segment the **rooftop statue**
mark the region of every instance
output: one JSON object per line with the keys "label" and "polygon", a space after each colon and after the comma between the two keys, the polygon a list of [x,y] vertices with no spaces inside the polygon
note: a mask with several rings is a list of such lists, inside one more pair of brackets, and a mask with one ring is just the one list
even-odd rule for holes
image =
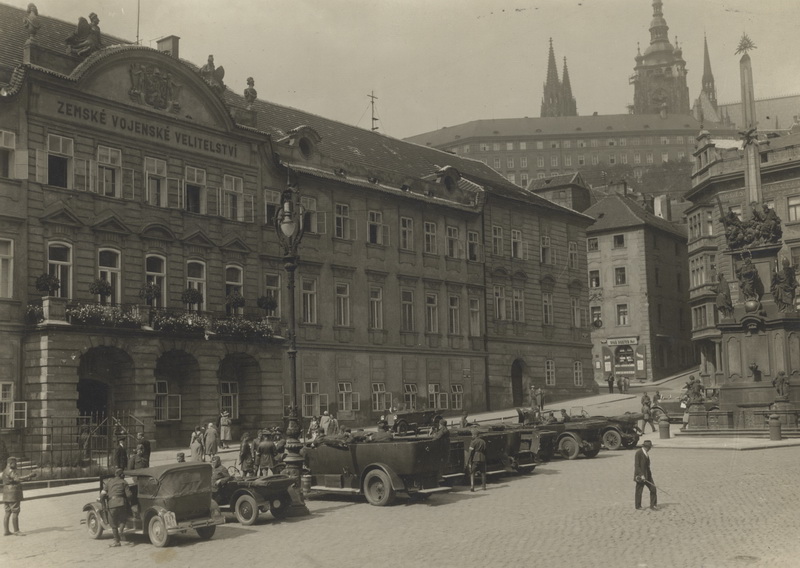
{"label": "rooftop statue", "polygon": [[213,55],[209,55],[207,63],[201,68],[199,72],[203,79],[208,83],[216,90],[221,93],[226,87],[223,81],[225,73],[224,66],[215,67]]}
{"label": "rooftop statue", "polygon": [[249,106],[251,104],[256,100],[257,96],[257,92],[254,86],[254,79],[251,77],[247,77],[247,87],[244,92],[244,97]]}
{"label": "rooftop statue", "polygon": [[41,27],[41,23],[39,20],[38,10],[35,4],[29,3],[27,9],[27,14],[23,19],[23,23],[26,29],[28,30],[30,39],[33,39]]}
{"label": "rooftop statue", "polygon": [[80,17],[76,31],[70,36],[65,41],[67,45],[67,52],[72,55],[86,56],[101,48],[101,34],[99,26],[99,19],[96,13],[90,13],[88,22],[86,18]]}

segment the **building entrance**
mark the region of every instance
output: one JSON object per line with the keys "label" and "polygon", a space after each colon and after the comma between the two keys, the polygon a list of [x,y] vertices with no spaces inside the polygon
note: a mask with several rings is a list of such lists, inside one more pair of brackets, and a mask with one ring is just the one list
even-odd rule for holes
{"label": "building entrance", "polygon": [[100,422],[110,414],[109,409],[110,403],[109,399],[110,395],[110,389],[108,384],[98,380],[83,378],[79,379],[77,388],[78,394],[77,408],[79,417],[90,417],[92,422]]}

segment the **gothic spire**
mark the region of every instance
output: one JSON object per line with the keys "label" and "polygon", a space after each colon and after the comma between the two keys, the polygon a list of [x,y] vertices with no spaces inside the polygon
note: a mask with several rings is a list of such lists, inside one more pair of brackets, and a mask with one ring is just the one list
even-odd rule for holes
{"label": "gothic spire", "polygon": [[550,38],[549,43],[548,65],[546,81],[543,87],[543,95],[540,113],[540,117],[548,117],[559,116],[559,112],[561,97],[561,85],[558,76],[556,65],[552,38]]}
{"label": "gothic spire", "polygon": [[562,84],[562,92],[563,110],[562,114],[565,116],[577,116],[577,111],[575,98],[573,97],[567,63],[567,59],[565,56],[563,59]]}
{"label": "gothic spire", "polygon": [[714,77],[711,68],[710,57],[706,37],[704,34],[704,65],[702,79],[702,91],[705,92],[711,102],[716,109],[717,104]]}
{"label": "gothic spire", "polygon": [[559,80],[556,65],[553,46],[553,41],[550,37],[549,44],[548,67],[547,73],[547,77],[545,87],[553,87],[559,85]]}

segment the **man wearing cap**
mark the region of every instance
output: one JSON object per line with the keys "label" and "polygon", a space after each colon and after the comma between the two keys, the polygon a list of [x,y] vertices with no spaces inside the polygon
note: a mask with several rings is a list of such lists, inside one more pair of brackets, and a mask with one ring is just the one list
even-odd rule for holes
{"label": "man wearing cap", "polygon": [[124,479],[124,472],[122,468],[115,468],[115,476],[104,481],[100,496],[108,511],[108,519],[113,533],[114,541],[109,547],[117,547],[121,546],[121,540],[126,545],[133,545],[133,543],[124,539],[124,530],[127,519],[130,514],[130,506],[131,492],[127,483]]}
{"label": "man wearing cap", "polygon": [[467,464],[469,469],[471,491],[474,492],[474,481],[475,473],[481,471],[482,481],[482,489],[486,490],[486,441],[480,437],[478,429],[472,429],[472,439],[469,448],[470,452]]}
{"label": "man wearing cap", "polygon": [[211,459],[212,471],[212,475],[211,479],[212,483],[212,491],[217,492],[222,484],[223,485],[229,481],[231,476],[226,467],[221,464],[221,460],[219,456],[215,456]]}
{"label": "man wearing cap", "polygon": [[645,440],[640,449],[635,452],[635,464],[634,481],[636,482],[635,497],[635,508],[638,510],[642,509],[641,503],[643,490],[646,484],[650,492],[650,509],[657,510],[657,492],[655,484],[654,484],[650,467],[650,460],[649,453],[652,448],[652,442],[649,440]]}
{"label": "man wearing cap", "polygon": [[183,452],[178,452],[176,455],[176,462],[179,463],[184,463],[186,462],[185,457],[185,453]]}
{"label": "man wearing cap", "polygon": [[[4,536],[16,535],[17,536],[25,536],[20,532],[18,518],[23,498],[23,492],[21,483],[35,477],[36,473],[34,472],[26,476],[20,475],[17,470],[17,458],[12,456],[7,459],[7,467],[2,471],[3,493],[3,497],[5,513],[4,520]],[[9,529],[9,520],[13,527],[13,533]]]}

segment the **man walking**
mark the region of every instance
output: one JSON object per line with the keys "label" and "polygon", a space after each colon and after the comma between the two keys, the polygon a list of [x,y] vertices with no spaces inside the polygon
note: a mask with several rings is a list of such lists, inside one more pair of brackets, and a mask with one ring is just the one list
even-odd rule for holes
{"label": "man walking", "polygon": [[149,464],[151,452],[151,445],[150,441],[146,438],[142,432],[137,433],[137,444],[142,447],[142,454],[144,458]]}
{"label": "man walking", "polygon": [[609,373],[606,380],[607,381],[609,394],[613,394],[614,392],[614,388],[615,378],[613,374]]}
{"label": "man walking", "polygon": [[108,512],[108,520],[111,525],[114,541],[109,547],[117,547],[121,546],[121,540],[126,545],[133,545],[133,543],[124,539],[124,531],[128,516],[130,515],[130,506],[131,492],[127,483],[124,479],[124,472],[122,468],[116,468],[114,477],[105,480],[101,492],[101,501],[103,501]]}
{"label": "man walking", "polygon": [[653,480],[650,465],[650,458],[649,453],[652,448],[652,442],[649,440],[645,440],[642,446],[635,454],[635,462],[634,481],[636,482],[635,497],[635,508],[638,510],[642,509],[641,503],[643,490],[646,484],[650,492],[650,509],[654,510],[658,510],[657,501],[657,490]]}
{"label": "man walking", "polygon": [[[5,512],[4,521],[4,536],[25,536],[20,532],[18,518],[21,508],[21,502],[23,499],[23,492],[21,483],[35,477],[36,473],[34,472],[26,476],[20,475],[17,470],[17,458],[12,456],[7,459],[7,467],[2,471],[3,493],[3,499]],[[9,530],[9,521],[11,521],[13,532]]]}

